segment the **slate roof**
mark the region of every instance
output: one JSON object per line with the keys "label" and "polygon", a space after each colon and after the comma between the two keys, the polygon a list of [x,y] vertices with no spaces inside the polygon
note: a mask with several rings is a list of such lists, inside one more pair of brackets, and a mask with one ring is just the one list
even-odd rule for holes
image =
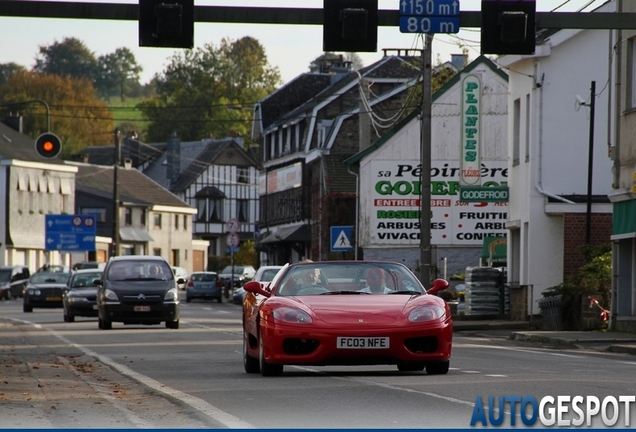
{"label": "slate roof", "polygon": [[[166,148],[166,143],[161,143],[147,144],[126,137],[122,142],[120,153],[121,160],[131,159],[133,167],[137,167],[160,157]],[[115,145],[111,146],[95,146],[87,147],[72,155],[73,160],[86,163],[100,165],[115,165]]]}
{"label": "slate roof", "polygon": [[180,192],[184,190],[213,163],[219,156],[225,150],[233,147],[245,154],[253,165],[258,166],[258,162],[253,159],[236,141],[230,138],[222,140],[211,140],[207,142],[205,148],[197,155],[195,159],[191,160],[187,167],[181,171],[179,178],[171,187],[172,191]]}
{"label": "slate roof", "polygon": [[[119,195],[122,202],[148,206],[159,205],[190,208],[190,206],[179,198],[136,169],[128,169],[120,168],[118,172]],[[102,197],[112,200],[113,192],[113,182],[114,168],[110,166],[91,165],[80,163],[68,162],[69,165],[78,166],[75,182],[77,191]]]}
{"label": "slate roof", "polygon": [[17,131],[4,123],[0,122],[0,159],[10,160],[14,159],[26,161],[40,162],[56,164],[63,164],[64,162],[58,158],[47,159],[40,156],[35,149],[35,139]]}

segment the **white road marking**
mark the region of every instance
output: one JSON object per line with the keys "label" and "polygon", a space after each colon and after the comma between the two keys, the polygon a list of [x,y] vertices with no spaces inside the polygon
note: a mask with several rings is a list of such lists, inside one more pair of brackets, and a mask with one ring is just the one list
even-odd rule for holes
{"label": "white road marking", "polygon": [[582,356],[566,354],[547,351],[539,350],[533,350],[517,348],[507,347],[494,346],[490,345],[468,344],[453,344],[454,347],[464,347],[477,348],[496,349],[510,351],[527,353],[548,355],[552,356],[556,356],[574,358],[587,358],[587,356]]}
{"label": "white road marking", "polygon": [[[81,345],[74,343],[54,330],[44,329],[52,334],[66,344],[74,347],[80,350],[84,353],[97,359],[101,362],[113,368],[122,374],[139,382],[154,390],[162,393],[179,400],[204,414],[205,415],[229,428],[240,429],[251,429],[256,427],[214,406],[203,400],[169,387],[147,376],[136,372],[124,365],[119,364],[108,357],[99,354]],[[15,319],[16,321],[33,325],[40,330],[44,328],[40,325],[27,321]]]}

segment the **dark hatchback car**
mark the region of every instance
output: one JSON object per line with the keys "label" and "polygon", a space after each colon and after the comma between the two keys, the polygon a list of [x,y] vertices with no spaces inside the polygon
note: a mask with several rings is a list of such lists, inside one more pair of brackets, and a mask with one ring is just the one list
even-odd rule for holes
{"label": "dark hatchback car", "polygon": [[186,286],[186,303],[196,298],[211,299],[215,299],[220,303],[222,303],[223,291],[223,286],[216,272],[193,272]]}
{"label": "dark hatchback car", "polygon": [[29,267],[15,265],[17,266],[8,266],[0,267],[0,299],[4,298],[6,300],[13,298],[19,298],[23,297],[23,292],[27,285],[30,275]]}
{"label": "dark hatchback car", "polygon": [[53,273],[37,272],[30,277],[27,287],[24,291],[23,308],[23,312],[32,312],[34,307],[41,308],[63,308],[62,298],[63,292],[71,275],[70,273],[60,273],[62,272]]}
{"label": "dark hatchback car", "polygon": [[63,317],[65,322],[74,322],[76,316],[85,317],[98,317],[96,298],[97,296],[97,286],[94,282],[102,279],[102,271],[94,269],[82,269],[73,273],[68,282],[67,288],[63,291],[63,306],[64,310]]}
{"label": "dark hatchback car", "polygon": [[185,280],[176,280],[169,264],[161,256],[133,255],[112,257],[104,270],[102,279],[96,282],[98,286],[97,300],[98,310],[98,328],[105,330],[112,329],[112,322],[120,322],[124,324],[132,324],[155,325],[165,321],[166,328],[179,329],[179,313],[180,307],[177,283],[185,283]]}

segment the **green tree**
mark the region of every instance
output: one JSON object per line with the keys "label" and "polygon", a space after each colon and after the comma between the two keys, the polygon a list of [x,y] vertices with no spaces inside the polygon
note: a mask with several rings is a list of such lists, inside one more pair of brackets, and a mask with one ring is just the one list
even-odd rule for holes
{"label": "green tree", "polygon": [[170,63],[163,73],[155,77],[157,85],[157,96],[138,105],[150,122],[146,141],[162,141],[175,131],[182,140],[196,140],[205,137],[225,137],[229,131],[236,131],[242,136],[247,136],[251,130],[252,114],[250,110],[252,105],[274,91],[281,82],[279,70],[269,65],[264,49],[256,39],[249,37],[244,37],[235,41],[223,39],[218,47],[208,43],[201,48],[177,53],[170,59]]}
{"label": "green tree", "polygon": [[101,95],[109,100],[111,95],[118,94],[122,102],[124,101],[127,87],[135,84],[139,85],[139,75],[144,68],[138,65],[135,56],[129,49],[124,47],[116,49],[114,53],[107,54],[99,57],[97,61],[97,69],[96,86]]}
{"label": "green tree", "polygon": [[9,77],[15,73],[22,71],[26,71],[25,67],[13,62],[8,63],[0,64],[0,85],[3,85]]}
{"label": "green tree", "polygon": [[36,57],[36,62],[33,71],[40,73],[55,75],[66,77],[87,79],[94,83],[97,76],[97,61],[94,53],[89,50],[81,40],[71,37],[67,37],[61,42],[55,41],[52,45],[39,47],[39,53]]}
{"label": "green tree", "polygon": [[[11,75],[4,84],[0,86],[0,100],[7,102],[16,102],[39,99],[45,101],[50,109],[50,131],[59,136],[63,143],[62,156],[67,156],[89,146],[108,145],[112,144],[113,119],[108,107],[96,96],[92,83],[88,80],[24,71],[20,71]],[[24,118],[24,133],[34,138],[47,130],[47,112],[42,104],[31,103],[17,106]]]}

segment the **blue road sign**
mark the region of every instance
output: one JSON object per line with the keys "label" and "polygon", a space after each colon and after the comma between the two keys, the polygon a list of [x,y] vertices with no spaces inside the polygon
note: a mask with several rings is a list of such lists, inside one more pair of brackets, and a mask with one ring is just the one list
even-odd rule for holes
{"label": "blue road sign", "polygon": [[400,0],[400,15],[405,16],[460,16],[460,2],[457,0]]}
{"label": "blue road sign", "polygon": [[458,33],[460,29],[459,17],[438,17],[440,16],[431,17],[401,16],[399,22],[401,33],[424,33],[428,34],[441,33]]}
{"label": "blue road sign", "polygon": [[349,251],[354,249],[354,247],[351,243],[352,232],[353,230],[353,226],[331,226],[330,229],[330,236],[331,252],[344,252]]}
{"label": "blue road sign", "polygon": [[45,250],[56,250],[69,252],[74,251],[95,251],[96,224],[96,220],[94,216],[88,215],[45,215]]}
{"label": "blue road sign", "polygon": [[227,253],[238,253],[240,251],[240,247],[228,247],[227,249]]}

